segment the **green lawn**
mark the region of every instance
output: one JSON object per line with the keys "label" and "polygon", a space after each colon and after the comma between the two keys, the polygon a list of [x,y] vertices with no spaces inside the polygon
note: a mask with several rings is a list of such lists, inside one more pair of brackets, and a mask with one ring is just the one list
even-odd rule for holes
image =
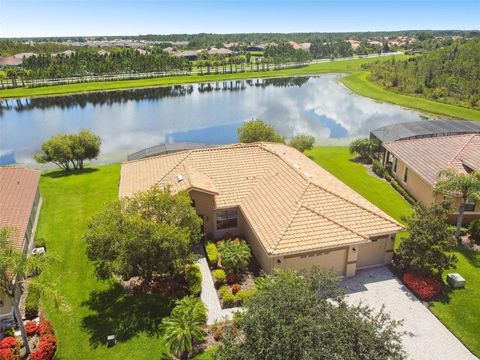
{"label": "green lawn", "polygon": [[480,253],[463,248],[455,252],[459,260],[456,271],[462,275],[466,280],[466,285],[465,289],[456,290],[448,294],[442,299],[433,302],[431,308],[432,312],[473,352],[478,357],[480,357],[480,343],[479,339],[480,333]]}
{"label": "green lawn", "polygon": [[395,219],[401,222],[401,217],[410,215],[412,210],[407,202],[385,181],[376,177],[369,175],[365,167],[360,164],[350,160],[351,156],[347,147],[317,147],[305,153],[321,166],[367,199]]}
{"label": "green lawn", "polygon": [[195,360],[211,360],[214,352],[215,352],[216,348],[217,347],[212,347],[199,354],[192,359]]}
{"label": "green lawn", "polygon": [[[379,58],[367,58],[341,61],[337,61],[314,64],[299,68],[254,72],[247,71],[242,73],[222,74],[175,76],[145,79],[91,82],[66,85],[60,85],[32,88],[21,88],[0,90],[0,98],[29,97],[34,96],[57,95],[93,91],[100,91],[126,89],[130,88],[164,86],[187,83],[210,82],[214,81],[259,78],[268,77],[279,77],[327,73],[349,73],[359,70],[362,64],[378,60]],[[391,58],[387,56],[380,58],[381,60]],[[397,55],[396,58],[403,58],[403,55]]]}
{"label": "green lawn", "polygon": [[[82,174],[75,174],[64,176],[59,172],[42,175],[40,186],[43,200],[37,236],[42,237],[46,240],[47,251],[57,259],[54,265],[53,277],[58,284],[58,289],[71,309],[67,311],[46,307],[47,316],[54,324],[59,343],[57,359],[146,359],[159,358],[164,348],[161,339],[157,338],[158,328],[162,318],[169,313],[172,305],[170,299],[157,295],[135,296],[125,296],[121,288],[114,282],[102,282],[96,279],[92,264],[87,260],[84,243],[82,239],[88,219],[105,203],[117,198],[120,164],[85,169]],[[108,334],[115,334],[120,342],[112,348],[107,348],[104,344]]]}
{"label": "green lawn", "polygon": [[396,93],[384,89],[380,86],[368,80],[369,71],[358,71],[341,79],[342,83],[353,91],[363,96],[366,96],[383,102],[387,102],[415,109],[432,114],[447,116],[452,118],[456,118],[470,120],[480,120],[480,111],[434,101],[429,99]]}

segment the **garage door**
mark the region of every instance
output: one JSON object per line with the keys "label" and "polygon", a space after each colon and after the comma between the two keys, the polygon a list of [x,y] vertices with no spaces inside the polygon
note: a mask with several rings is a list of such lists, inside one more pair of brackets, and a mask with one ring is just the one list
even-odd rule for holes
{"label": "garage door", "polygon": [[385,253],[385,243],[386,239],[384,238],[364,244],[360,245],[359,244],[359,248],[357,258],[357,269],[360,268],[373,266],[380,265],[384,265]]}
{"label": "garage door", "polygon": [[309,270],[312,266],[317,266],[333,270],[339,275],[344,275],[345,273],[347,256],[347,250],[345,247],[344,249],[334,250],[327,252],[319,252],[301,256],[287,257],[284,258],[284,267],[300,271],[303,270]]}

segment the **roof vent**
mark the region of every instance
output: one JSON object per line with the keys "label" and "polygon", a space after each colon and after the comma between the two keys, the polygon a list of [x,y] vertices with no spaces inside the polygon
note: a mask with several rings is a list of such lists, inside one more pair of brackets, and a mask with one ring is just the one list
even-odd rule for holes
{"label": "roof vent", "polygon": [[293,165],[296,169],[300,169],[300,165],[296,164],[298,163],[293,163]]}
{"label": "roof vent", "polygon": [[178,182],[182,182],[184,179],[183,175],[179,174],[178,173],[177,178]]}

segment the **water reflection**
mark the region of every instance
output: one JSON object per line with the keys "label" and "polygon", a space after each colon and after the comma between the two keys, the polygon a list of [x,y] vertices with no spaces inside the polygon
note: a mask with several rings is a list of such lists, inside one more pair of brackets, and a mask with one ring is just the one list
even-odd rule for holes
{"label": "water reflection", "polygon": [[286,138],[302,132],[314,135],[319,143],[345,143],[353,137],[367,135],[371,129],[391,123],[420,120],[419,113],[395,106],[380,103],[353,94],[338,82],[339,75],[329,75],[316,77],[300,77],[276,79],[258,79],[184,85],[159,88],[82,94],[77,95],[0,101],[0,164],[13,163],[32,163],[32,153],[39,149],[40,143],[56,133],[77,131],[81,128],[88,128],[99,134],[103,140],[101,162],[123,160],[127,153],[164,142],[189,141],[217,144],[236,142],[236,128],[244,121],[257,116],[274,125]]}

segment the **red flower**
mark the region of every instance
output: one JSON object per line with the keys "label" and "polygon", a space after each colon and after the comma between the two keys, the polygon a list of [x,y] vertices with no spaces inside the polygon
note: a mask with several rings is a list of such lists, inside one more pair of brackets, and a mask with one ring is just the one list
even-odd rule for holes
{"label": "red flower", "polygon": [[54,333],[53,327],[52,326],[49,321],[45,320],[47,321],[43,321],[38,324],[38,333],[41,335],[39,336],[48,335],[53,335]]}
{"label": "red flower", "polygon": [[56,340],[55,336],[51,335],[46,335],[41,337],[37,349],[30,355],[29,360],[49,360],[53,359],[55,353],[56,347]]}
{"label": "red flower", "polygon": [[37,322],[33,321],[30,321],[25,323],[25,329],[27,333],[27,335],[31,336],[36,334],[38,331],[38,326]]}
{"label": "red flower", "polygon": [[9,348],[3,348],[1,349],[0,350],[0,360],[14,360],[14,356],[12,350]]}
{"label": "red flower", "polygon": [[238,284],[234,284],[231,289],[232,290],[232,294],[236,294],[237,292],[241,290],[241,286]]}
{"label": "red flower", "polygon": [[442,290],[443,286],[440,280],[433,276],[425,276],[413,273],[408,272],[404,274],[402,279],[405,285],[415,294],[421,299],[427,301],[432,299],[440,294]]}
{"label": "red flower", "polygon": [[0,349],[12,349],[17,347],[18,345],[18,344],[17,340],[13,337],[9,336],[10,337],[5,337],[4,339],[0,341]]}

